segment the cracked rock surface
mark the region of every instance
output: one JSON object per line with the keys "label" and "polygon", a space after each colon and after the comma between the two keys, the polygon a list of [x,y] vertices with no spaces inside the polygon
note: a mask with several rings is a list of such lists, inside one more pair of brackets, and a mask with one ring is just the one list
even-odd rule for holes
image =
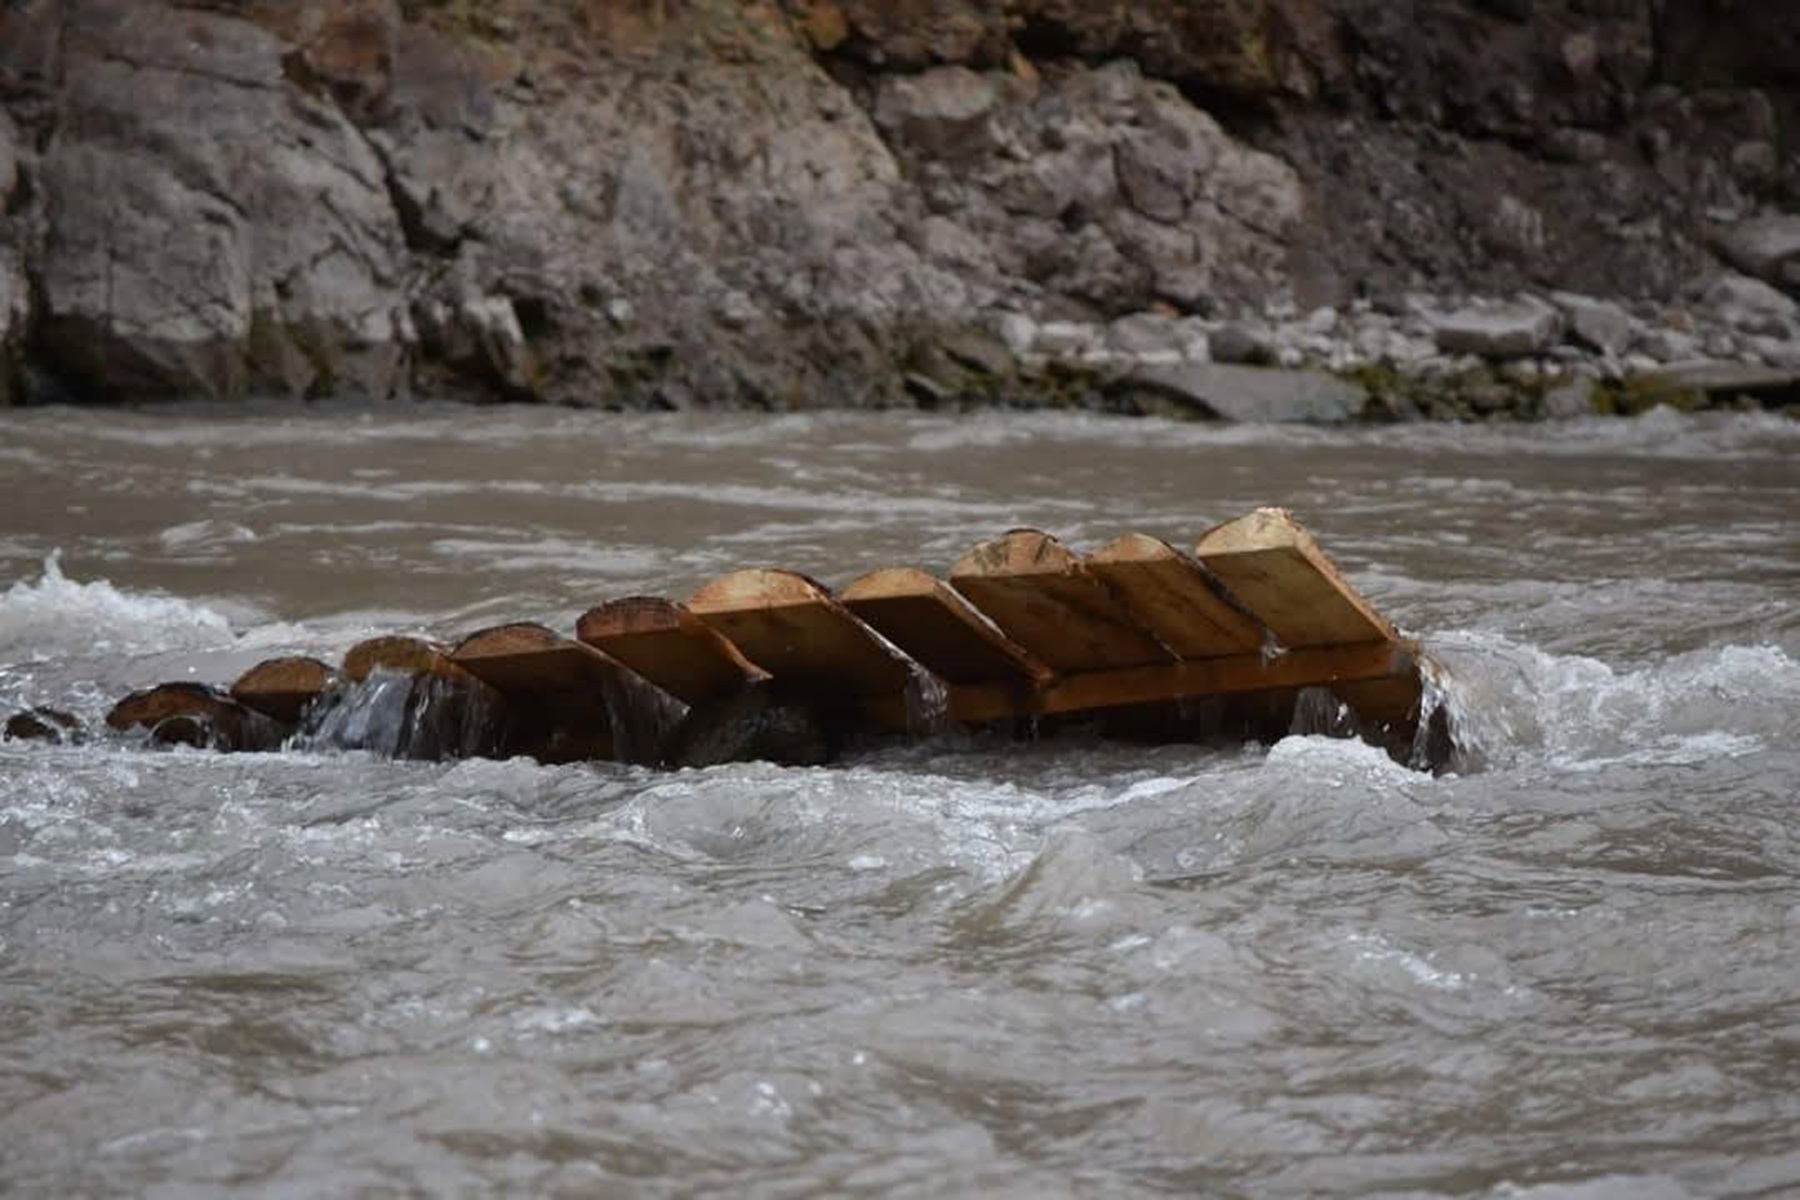
{"label": "cracked rock surface", "polygon": [[[1492,358],[1591,356],[1607,370],[1636,356],[1800,362],[1785,300],[1800,289],[1800,15],[1702,0],[1389,5],[1378,0],[1182,0],[1096,5],[1064,0],[494,0],[18,0],[0,7],[0,402],[178,397],[458,397],[646,408],[1011,402],[1043,393],[1033,362],[1115,359],[1162,367],[1241,355],[1312,366],[1429,355],[1433,334],[1336,325],[1356,304],[1396,313],[1422,293],[1481,316],[1435,330],[1442,352]],[[1631,324],[1674,305],[1705,314],[1691,329]],[[1297,315],[1280,336],[1255,332],[1285,310]]]}

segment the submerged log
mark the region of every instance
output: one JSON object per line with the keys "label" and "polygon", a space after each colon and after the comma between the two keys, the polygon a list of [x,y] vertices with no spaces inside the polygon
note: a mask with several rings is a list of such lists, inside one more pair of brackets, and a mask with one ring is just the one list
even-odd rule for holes
{"label": "submerged log", "polygon": [[501,714],[498,694],[451,659],[444,645],[415,637],[391,636],[367,639],[347,651],[339,679],[311,708],[302,741],[320,747],[367,750],[392,757],[425,760],[496,755],[501,749]]}
{"label": "submerged log", "polygon": [[236,701],[227,691],[208,685],[178,681],[135,692],[118,703],[107,715],[105,724],[117,731],[144,729],[153,743],[168,745],[180,744],[229,752],[271,751],[279,748],[293,729]]}
{"label": "submerged log", "polygon": [[589,610],[578,620],[576,637],[579,641],[607,653],[671,695],[690,705],[738,694],[749,685],[769,678],[768,673],[748,660],[735,644],[679,603],[655,597],[634,596],[615,600]]}
{"label": "submerged log", "polygon": [[230,693],[238,702],[280,722],[291,725],[299,724],[306,711],[326,690],[335,679],[335,672],[320,659],[301,656],[289,656],[267,660],[255,665],[241,675],[231,686]]}
{"label": "submerged log", "polygon": [[537,623],[512,623],[468,635],[450,654],[451,661],[497,691],[506,701],[506,749],[550,762],[608,759],[647,765],[660,764],[671,732],[687,707],[603,652],[580,641],[566,639]]}
{"label": "submerged log", "polygon": [[739,647],[746,657],[787,688],[805,688],[822,695],[853,699],[902,695],[920,668],[835,599],[822,586],[798,573],[771,569],[752,569],[723,576],[702,587],[687,602],[688,609]]}
{"label": "submerged log", "polygon": [[51,707],[39,706],[15,714],[8,718],[3,730],[4,738],[12,740],[49,742],[55,744],[71,744],[84,740],[85,732],[79,719],[72,714]]}

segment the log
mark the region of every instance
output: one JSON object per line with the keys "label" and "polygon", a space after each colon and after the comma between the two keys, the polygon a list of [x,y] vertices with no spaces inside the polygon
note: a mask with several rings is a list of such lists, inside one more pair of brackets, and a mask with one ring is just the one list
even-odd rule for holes
{"label": "log", "polygon": [[329,687],[336,674],[320,659],[305,656],[288,656],[263,661],[245,671],[231,686],[230,693],[238,702],[275,720],[290,725],[298,724],[307,708]]}
{"label": "log", "polygon": [[471,634],[456,646],[451,660],[503,694],[510,708],[513,737],[522,741],[521,752],[551,763],[603,758],[646,765],[662,763],[672,733],[689,707],[604,652],[581,641],[567,639],[536,623],[512,623]]}
{"label": "log", "polygon": [[1261,508],[1246,516],[1216,527],[1200,538],[1194,554],[1247,610],[1270,629],[1283,646],[1293,648],[1395,640],[1399,635],[1344,579],[1309,534],[1295,522],[1285,508]]}
{"label": "log", "polygon": [[345,655],[342,670],[343,677],[354,684],[363,682],[377,669],[410,676],[427,676],[454,681],[466,681],[470,676],[450,660],[447,647],[439,643],[411,636],[393,635],[373,638],[357,643]]}
{"label": "log", "polygon": [[1128,533],[1085,557],[1085,567],[1111,590],[1125,610],[1180,658],[1191,659],[1259,652],[1264,642],[1265,628],[1226,597],[1219,581],[1194,559],[1155,537]]}
{"label": "log", "polygon": [[129,694],[108,712],[105,723],[114,730],[146,729],[152,741],[165,745],[181,744],[224,751],[264,751],[277,749],[291,729],[242,704],[221,688],[197,683],[181,682],[164,684]]}
{"label": "log", "polygon": [[635,596],[615,600],[589,610],[577,622],[577,640],[612,656],[664,691],[692,706],[738,693],[748,685],[768,678],[768,673],[749,661],[737,646],[682,605],[662,598]]}
{"label": "log", "polygon": [[1080,672],[1169,663],[1175,658],[1152,634],[1123,611],[1111,591],[1055,539],[1039,531],[1021,529],[975,546],[958,560],[950,574],[951,585],[978,608],[1013,641],[1059,672]]}
{"label": "log", "polygon": [[72,714],[51,707],[39,706],[13,714],[5,723],[3,734],[6,739],[26,741],[41,741],[59,745],[77,743],[84,740],[85,734],[81,721]]}
{"label": "log", "polygon": [[938,677],[952,683],[1012,682],[1029,688],[1045,682],[1054,675],[1050,667],[1008,638],[987,617],[947,585],[919,569],[891,568],[865,574],[839,591],[838,597],[845,607]]}
{"label": "log", "polygon": [[798,573],[771,569],[753,569],[730,573],[703,586],[687,602],[687,609],[738,646],[747,657],[787,688],[809,686],[826,694],[857,696],[903,695],[921,668],[833,598],[822,586]]}
{"label": "log", "polygon": [[[1403,641],[1301,649],[1270,657],[1260,653],[1093,671],[1063,677],[1028,698],[995,685],[961,685],[948,688],[949,717],[954,720],[973,723],[997,721],[1024,716],[1046,716],[1212,696],[1222,696],[1364,680],[1382,680],[1416,671],[1416,649]],[[889,708],[877,714],[890,724],[896,716]]]}
{"label": "log", "polygon": [[562,637],[539,623],[521,622],[487,628],[462,638],[447,655],[452,663],[504,694],[597,693],[623,669],[619,663],[594,647]]}
{"label": "log", "polygon": [[333,689],[319,709],[322,734],[328,737],[349,736],[345,748],[369,749],[401,758],[428,761],[493,754],[504,747],[503,716],[499,694],[450,659],[449,648],[437,642],[409,636],[386,636],[361,641],[346,653],[341,675],[351,685],[365,685],[378,673],[407,679],[399,727],[369,726],[374,742],[365,741],[351,715],[366,698]]}

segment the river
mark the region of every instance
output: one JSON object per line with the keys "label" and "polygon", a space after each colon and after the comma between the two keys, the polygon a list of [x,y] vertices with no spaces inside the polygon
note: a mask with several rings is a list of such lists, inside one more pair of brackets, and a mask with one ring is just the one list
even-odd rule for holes
{"label": "river", "polygon": [[371,410],[0,411],[0,713],[47,702],[94,720],[127,689],[168,679],[222,680],[278,652],[336,653],[374,632],[458,633],[517,618],[568,629],[587,606],[633,592],[675,596],[740,565],[785,565],[837,584],[878,565],[945,567],[973,542],[1028,524],[1086,549],[1131,529],[1182,542],[1261,503],[1289,506],[1368,596],[1444,661],[1459,716],[1460,769],[1434,779],[1358,743],[1292,736],[1273,745],[1128,747],[1072,737],[1016,742],[947,735],[810,770],[747,765],[666,773],[607,764],[393,763],[350,752],[253,755],[0,742],[0,1191],[33,1196],[1203,1196],[1770,1197],[1800,1192],[1800,422],[1769,415],[1649,416],[1530,427],[1324,430],[1201,426],[1069,414],[661,416],[426,407]]}

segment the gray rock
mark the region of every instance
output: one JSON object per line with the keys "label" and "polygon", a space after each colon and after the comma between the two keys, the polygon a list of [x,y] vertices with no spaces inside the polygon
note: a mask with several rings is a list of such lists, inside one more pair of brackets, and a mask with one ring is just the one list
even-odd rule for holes
{"label": "gray rock", "polygon": [[1034,347],[1035,352],[1056,359],[1077,359],[1099,345],[1102,340],[1100,331],[1094,326],[1078,322],[1052,321],[1039,326]]}
{"label": "gray rock", "polygon": [[1111,348],[1120,354],[1144,361],[1174,362],[1183,358],[1184,342],[1183,333],[1172,318],[1154,313],[1133,313],[1115,320],[1108,328],[1107,341]]}
{"label": "gray rock", "polygon": [[25,338],[29,307],[28,287],[22,264],[14,250],[0,242],[0,408],[15,403],[14,384],[16,356]]}
{"label": "gray rock", "polygon": [[1553,386],[1545,392],[1543,402],[1545,416],[1552,419],[1569,419],[1592,415],[1594,411],[1592,401],[1593,383],[1591,379],[1577,375]]}
{"label": "gray rock", "polygon": [[125,0],[95,0],[71,10],[63,70],[64,125],[41,163],[49,226],[42,264],[44,342],[66,375],[107,393],[233,397],[265,385],[305,392],[385,396],[395,389],[405,357],[400,232],[377,158],[336,106],[291,89],[283,76],[284,43],[247,22],[195,11],[173,22]]}
{"label": "gray rock", "polygon": [[19,178],[19,140],[18,133],[10,118],[4,110],[0,108],[0,212],[4,209],[13,196]]}
{"label": "gray rock", "polygon": [[1129,373],[1129,382],[1176,398],[1206,417],[1255,423],[1341,422],[1359,415],[1368,397],[1361,388],[1326,372],[1262,368],[1216,363],[1172,367],[1144,366]]}
{"label": "gray rock", "polygon": [[1216,363],[1265,365],[1274,361],[1281,348],[1273,331],[1264,326],[1247,322],[1235,321],[1226,323],[1209,334],[1210,358]]}
{"label": "gray rock", "polygon": [[1431,319],[1436,345],[1444,354],[1473,355],[1488,359],[1520,358],[1540,354],[1556,343],[1562,332],[1562,318],[1555,308],[1530,301],[1520,300],[1475,306],[1438,314]]}
{"label": "gray rock", "polygon": [[1800,340],[1751,336],[1748,340],[1748,348],[1755,353],[1760,361],[1768,366],[1791,372],[1800,372]]}
{"label": "gray rock", "polygon": [[1327,337],[1335,333],[1340,326],[1340,314],[1336,309],[1329,306],[1322,306],[1308,313],[1302,321],[1302,328],[1308,333],[1316,336]]}
{"label": "gray rock", "polygon": [[1657,364],[1667,364],[1694,360],[1701,357],[1700,343],[1695,337],[1679,331],[1665,328],[1648,330],[1641,333],[1634,344],[1634,348]]}
{"label": "gray rock", "polygon": [[414,318],[424,346],[437,358],[456,365],[459,369],[488,381],[502,393],[520,399],[535,397],[538,371],[513,302],[505,296],[469,294],[456,305],[433,299],[419,305]]}
{"label": "gray rock", "polygon": [[1800,324],[1800,303],[1762,280],[1729,272],[1712,283],[1704,293],[1703,302],[1714,316],[1734,330],[1766,336],[1785,336],[1794,325]]}
{"label": "gray rock", "polygon": [[992,319],[992,329],[1015,358],[1032,351],[1037,343],[1039,331],[1037,323],[1030,316],[1014,311],[1003,311]]}
{"label": "gray rock", "polygon": [[1224,301],[1259,299],[1286,277],[1289,235],[1303,214],[1304,198],[1298,176],[1280,159],[1240,144],[1171,85],[1145,79],[1135,63],[1120,61],[1095,69],[1060,71],[1028,86],[1009,74],[929,71],[915,78],[885,78],[878,86],[876,117],[910,178],[919,180],[926,209],[954,221],[988,247],[997,272],[1111,315],[1148,308],[1159,299],[1200,311]]}
{"label": "gray rock", "polygon": [[958,66],[935,68],[916,75],[891,75],[883,78],[875,103],[875,119],[887,134],[936,159],[978,154],[992,146],[987,125],[1001,98],[995,78]]}
{"label": "gray rock", "polygon": [[1636,332],[1634,320],[1624,308],[1611,302],[1572,293],[1553,293],[1552,299],[1565,318],[1569,335],[1579,343],[1602,353],[1615,356],[1624,352],[1631,344]]}
{"label": "gray rock", "polygon": [[1718,249],[1723,256],[1741,271],[1786,289],[1800,289],[1800,214],[1778,214],[1754,218],[1741,222],[1727,230],[1718,240]]}

